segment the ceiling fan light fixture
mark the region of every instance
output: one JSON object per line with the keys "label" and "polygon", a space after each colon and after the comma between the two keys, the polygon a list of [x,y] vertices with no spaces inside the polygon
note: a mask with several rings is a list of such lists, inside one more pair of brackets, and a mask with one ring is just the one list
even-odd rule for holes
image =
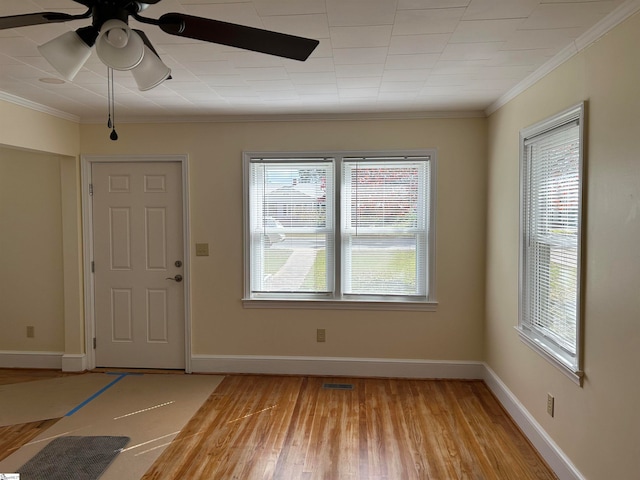
{"label": "ceiling fan light fixture", "polygon": [[159,85],[170,76],[171,72],[170,68],[163,63],[162,61],[149,47],[145,46],[143,58],[139,65],[132,69],[132,74],[140,91],[144,91],[149,90]]}
{"label": "ceiling fan light fixture", "polygon": [[96,51],[101,61],[106,65],[116,70],[131,70],[140,64],[144,55],[145,46],[143,40],[137,33],[130,29],[126,23],[120,20],[113,19],[105,22],[102,27],[96,42]]}
{"label": "ceiling fan light fixture", "polygon": [[123,48],[128,44],[129,35],[126,29],[120,28],[112,28],[105,33],[105,39],[108,43],[117,48]]}
{"label": "ceiling fan light fixture", "polygon": [[38,49],[41,54],[66,80],[72,81],[91,55],[91,46],[86,44],[77,32],[69,31],[39,46]]}

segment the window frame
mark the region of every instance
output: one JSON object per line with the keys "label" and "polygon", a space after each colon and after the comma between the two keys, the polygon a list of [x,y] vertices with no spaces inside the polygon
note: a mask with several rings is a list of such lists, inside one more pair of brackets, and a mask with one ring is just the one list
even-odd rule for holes
{"label": "window frame", "polygon": [[[582,273],[583,254],[584,194],[585,175],[584,168],[585,134],[585,102],[580,103],[542,121],[521,130],[519,142],[520,188],[520,198],[519,213],[520,217],[519,240],[519,287],[518,324],[516,328],[522,341],[536,351],[578,385],[582,386],[583,372],[583,359],[582,346],[583,342],[582,309],[583,278]],[[578,129],[578,203],[576,238],[577,243],[576,260],[576,307],[575,320],[576,324],[575,345],[575,352],[571,352],[562,346],[560,341],[555,341],[550,331],[545,335],[542,329],[532,327],[526,316],[525,307],[527,303],[525,298],[528,272],[527,267],[528,229],[526,223],[530,214],[528,208],[532,195],[528,197],[529,164],[534,161],[528,158],[527,144],[536,137],[542,138],[577,123]],[[532,285],[530,296],[534,296]]]}
{"label": "window frame", "polygon": [[[431,149],[419,150],[375,151],[354,151],[290,152],[259,151],[243,152],[243,226],[244,270],[244,295],[242,300],[244,308],[302,308],[325,309],[400,310],[435,311],[437,306],[436,295],[435,270],[436,182],[437,172],[436,149]],[[424,297],[398,296],[353,295],[342,292],[342,262],[343,248],[341,235],[342,223],[342,159],[371,158],[428,157],[429,178],[427,179],[429,196],[426,231],[426,250],[427,266],[424,281],[429,287]],[[286,295],[252,295],[251,278],[251,250],[250,213],[251,164],[254,159],[293,161],[307,158],[311,160],[322,158],[333,159],[334,205],[333,229],[334,248],[333,293],[323,297],[314,296],[293,298]]]}

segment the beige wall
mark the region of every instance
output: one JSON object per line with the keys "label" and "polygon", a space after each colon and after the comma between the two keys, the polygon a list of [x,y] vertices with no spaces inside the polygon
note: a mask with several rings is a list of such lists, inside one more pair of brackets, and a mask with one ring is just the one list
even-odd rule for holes
{"label": "beige wall", "polygon": [[63,119],[1,100],[0,101],[0,145],[4,145],[33,150],[70,156],[74,157],[78,155],[79,139],[79,123]]}
{"label": "beige wall", "polygon": [[[81,261],[82,255],[79,170],[79,124],[5,101],[0,100],[0,154],[3,172],[0,176],[0,209],[3,213],[0,236],[4,242],[15,243],[17,238],[25,237],[25,242],[14,246],[20,249],[20,254],[13,258],[4,247],[0,252],[3,262],[0,270],[3,280],[9,278],[7,272],[30,275],[33,280],[19,288],[14,284],[0,294],[9,298],[7,307],[0,306],[0,328],[8,327],[12,337],[0,336],[0,349],[19,351],[61,351],[78,355],[84,351],[83,294]],[[40,315],[41,328],[36,328],[36,338],[26,339],[25,328],[33,319],[24,318],[22,313],[7,317],[8,308],[16,309],[23,304],[25,313],[37,307],[33,299],[36,293],[44,298],[41,305],[56,305],[55,310],[48,313],[51,323]],[[16,229],[15,218],[38,219],[38,215],[43,215],[43,223],[39,226],[34,223]],[[52,224],[52,228],[45,231],[43,237],[33,234],[48,222]],[[50,264],[45,259],[54,255],[62,258]],[[56,281],[45,284],[41,279],[47,276],[50,281],[54,275]],[[33,214],[25,208],[44,209]],[[38,292],[32,288],[31,283],[43,288]],[[7,223],[4,219],[11,219],[12,223]],[[43,214],[49,208],[50,214]],[[10,296],[8,290],[16,294]],[[63,323],[58,325],[59,317]]]}
{"label": "beige wall", "polygon": [[[640,122],[637,117],[640,110],[640,54],[640,15],[636,15],[490,116],[488,139],[489,164],[488,185],[486,357],[489,365],[588,479],[631,479],[640,476],[640,419],[638,415],[640,351],[640,156]],[[518,138],[519,130],[583,100],[588,100],[585,270],[584,347],[585,380],[583,389],[577,386],[520,341],[515,330],[518,312]],[[546,414],[547,391],[556,398],[556,416],[552,418]]]}
{"label": "beige wall", "polygon": [[[59,156],[0,147],[0,332],[0,350],[37,351],[64,351],[63,265],[60,167],[61,163]],[[35,338],[26,338],[26,326],[35,326]]]}
{"label": "beige wall", "polygon": [[[63,349],[74,354],[82,351],[82,315],[77,154],[189,154],[190,166],[191,241],[211,243],[210,257],[192,257],[193,350],[195,354],[336,356],[466,360],[485,360],[588,479],[634,479],[640,470],[640,428],[636,407],[640,392],[637,374],[640,363],[640,230],[640,137],[638,130],[640,62],[640,18],[637,14],[486,119],[440,119],[426,120],[118,125],[120,141],[111,143],[105,126],[78,125],[0,101],[0,144],[64,155],[57,172],[49,171],[45,178],[62,181],[62,243],[56,239],[56,257],[45,260],[64,272],[65,326],[58,318],[45,321],[41,328],[53,331],[51,343],[36,348]],[[241,154],[242,150],[411,149],[438,148],[437,279],[439,306],[437,312],[274,310],[242,309],[242,182]],[[518,130],[583,100],[588,100],[588,160],[585,287],[585,387],[577,386],[520,341],[513,327],[517,324],[518,234]],[[31,349],[24,336],[24,322],[6,330],[3,312],[0,349]],[[556,417],[551,419],[545,412],[547,391],[556,397]],[[327,344],[315,343],[315,328],[327,328]],[[0,180],[8,178],[6,163],[1,163]],[[54,305],[59,317],[60,293],[56,289]],[[16,188],[5,180],[0,193]],[[3,217],[2,230],[9,228]]]}
{"label": "beige wall", "polygon": [[[193,349],[195,354],[229,355],[322,356],[343,357],[482,360],[484,296],[486,129],[484,118],[392,121],[297,122],[125,125],[118,125],[119,141],[109,141],[109,131],[103,126],[81,126],[82,154],[189,154],[190,172],[191,241],[210,243],[210,257],[192,257],[192,303]],[[242,150],[309,151],[328,149],[413,149],[438,148],[437,259],[437,285],[439,305],[437,312],[365,311],[350,310],[244,309],[241,303],[243,291],[242,206]],[[315,328],[326,328],[328,341],[322,345],[315,341]]]}

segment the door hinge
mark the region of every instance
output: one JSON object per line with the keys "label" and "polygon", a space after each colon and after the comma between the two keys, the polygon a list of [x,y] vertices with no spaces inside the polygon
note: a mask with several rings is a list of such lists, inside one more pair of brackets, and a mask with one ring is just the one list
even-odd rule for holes
{"label": "door hinge", "polygon": [[91,261],[91,273],[95,273],[95,262],[93,261]]}
{"label": "door hinge", "polygon": [[89,195],[92,196],[93,194],[93,184],[90,183],[89,186]]}
{"label": "door hinge", "polygon": [[96,349],[97,341],[96,342],[96,337],[94,337],[93,340],[93,349]]}

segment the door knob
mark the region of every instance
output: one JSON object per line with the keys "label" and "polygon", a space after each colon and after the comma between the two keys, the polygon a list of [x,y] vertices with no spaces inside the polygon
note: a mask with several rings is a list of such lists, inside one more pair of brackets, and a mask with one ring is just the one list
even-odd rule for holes
{"label": "door knob", "polygon": [[181,282],[183,279],[182,275],[178,274],[177,274],[173,277],[169,277],[165,278],[168,280],[172,280],[177,282]]}

